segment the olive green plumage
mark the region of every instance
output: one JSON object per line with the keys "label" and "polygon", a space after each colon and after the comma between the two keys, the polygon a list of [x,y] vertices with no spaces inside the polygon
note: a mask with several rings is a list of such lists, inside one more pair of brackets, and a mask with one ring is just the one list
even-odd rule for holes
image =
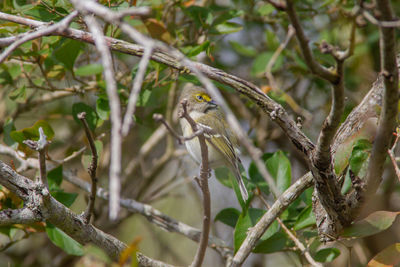
{"label": "olive green plumage", "polygon": [[[216,168],[222,166],[228,167],[234,174],[238,182],[242,197],[246,201],[248,198],[248,193],[243,183],[239,168],[240,160],[237,153],[237,138],[227,123],[222,112],[216,103],[212,99],[204,88],[196,86],[192,84],[187,84],[183,90],[179,102],[186,98],[187,102],[187,110],[189,114],[198,125],[203,128],[208,148],[208,155],[210,168]],[[195,138],[185,142],[186,147],[188,151],[198,164],[201,164],[201,151],[199,141]],[[180,118],[180,122],[182,130],[184,136],[190,136],[193,132],[188,122],[184,118]]]}

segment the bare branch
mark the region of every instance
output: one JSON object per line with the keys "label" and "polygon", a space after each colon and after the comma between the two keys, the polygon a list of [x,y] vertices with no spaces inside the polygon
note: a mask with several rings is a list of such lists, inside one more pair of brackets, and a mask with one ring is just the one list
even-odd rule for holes
{"label": "bare branch", "polygon": [[[276,219],[282,228],[288,236],[294,243],[301,252],[305,257],[312,267],[313,266],[322,267],[323,265],[319,263],[316,262],[312,257],[308,250],[300,240],[295,236],[291,230],[286,227],[286,226],[278,216]],[[266,200],[262,195],[263,194],[258,194],[259,199],[260,199],[267,209],[270,209],[270,206]]]}
{"label": "bare branch", "polygon": [[36,214],[31,208],[23,207],[25,208],[14,210],[16,209],[7,209],[0,211],[0,226],[8,226],[14,224],[31,224],[35,222],[43,221],[41,214],[36,212]]}
{"label": "bare branch", "polygon": [[201,135],[204,133],[204,129],[202,128],[199,129],[195,132],[189,136],[182,136],[175,132],[172,128],[164,118],[161,114],[153,114],[153,119],[162,123],[167,129],[171,134],[172,136],[178,140],[179,144],[183,144],[184,142],[189,141],[200,135]]}
{"label": "bare branch", "polygon": [[78,12],[74,11],[66,17],[59,22],[55,24],[41,24],[42,28],[39,27],[36,31],[29,33],[20,35],[21,38],[13,41],[3,52],[0,56],[0,64],[17,48],[24,43],[47,35],[55,33],[59,34],[67,29],[72,21],[78,14]]}
{"label": "bare branch", "polygon": [[167,264],[163,262],[152,259],[146,256],[141,253],[137,253],[136,256],[140,266],[145,267],[173,267],[173,265]]}
{"label": "bare branch", "polygon": [[323,66],[316,61],[309,46],[309,41],[306,37],[295,10],[292,0],[286,0],[286,8],[285,10],[288,15],[291,22],[296,31],[296,35],[303,55],[305,62],[312,72],[318,76],[332,83],[336,83],[339,78],[336,73],[333,72]]}
{"label": "bare branch", "polygon": [[135,112],[136,107],[136,103],[138,99],[146,69],[153,50],[151,43],[150,46],[146,47],[143,56],[140,61],[137,73],[133,82],[132,89],[129,98],[126,112],[123,120],[122,127],[122,136],[127,136],[132,123],[132,118]]}
{"label": "bare branch", "polygon": [[[304,133],[299,128],[283,107],[264,94],[257,86],[247,81],[218,69],[209,66],[201,63],[189,61],[192,67],[197,69],[202,74],[209,78],[232,87],[240,93],[245,95],[253,101],[277,123],[283,130],[298,150],[307,156],[313,150],[314,145]],[[188,71],[188,61],[182,62],[180,58],[168,52],[157,50],[152,54],[151,59],[157,62],[165,64],[180,71]],[[108,37],[105,38],[110,48],[116,51],[137,56],[142,56],[145,50],[143,46],[133,44],[120,40]],[[93,37],[90,33],[83,31],[70,28],[66,31],[55,35],[60,35],[92,44],[94,43]],[[6,20],[25,25],[36,27],[46,23],[24,18],[0,12],[0,19]]]}
{"label": "bare branch", "polygon": [[252,250],[255,246],[257,242],[275,219],[306,189],[311,186],[313,182],[313,178],[311,173],[307,173],[293,184],[283,193],[279,197],[270,208],[257,223],[254,227],[251,228],[242,244],[239,249],[236,253],[233,259],[232,266],[241,266]]}
{"label": "bare branch", "polygon": [[[160,211],[147,204],[144,204],[132,199],[121,198],[120,201],[121,206],[125,208],[130,212],[139,214],[143,216],[152,223],[166,231],[171,232],[175,232],[184,236],[196,242],[200,242],[201,231],[188,225],[178,221],[164,214]],[[224,241],[214,236],[210,235],[208,245],[219,253],[225,258],[232,257],[232,249],[228,247]],[[64,171],[63,174],[66,180],[77,186],[87,192],[90,192],[90,184],[77,177],[70,171]],[[100,187],[97,190],[97,196],[102,199],[107,200],[109,199],[109,192]]]}
{"label": "bare branch", "polygon": [[27,208],[39,213],[43,216],[42,219],[52,223],[81,244],[93,243],[103,249],[112,259],[117,260],[120,254],[126,247],[126,245],[117,239],[103,232],[92,225],[84,223],[81,217],[75,214],[52,197],[49,193],[47,189],[40,185],[38,185],[29,179],[17,173],[10,167],[1,161],[0,162],[0,184],[4,186],[14,193],[24,201]]}
{"label": "bare branch", "polygon": [[[208,180],[210,173],[208,158],[208,149],[205,138],[204,134],[200,134],[202,135],[197,136],[200,145],[202,162],[200,169],[200,178],[201,179],[197,180],[200,187],[202,191],[203,199],[203,224],[202,233],[199,246],[194,259],[190,267],[200,267],[203,261],[207,247],[211,220],[211,205],[210,194],[208,186]],[[196,122],[191,117],[187,111],[187,100],[185,99],[180,103],[182,106],[182,111],[179,115],[180,118],[185,118],[190,125],[194,133],[200,130]]]}
{"label": "bare branch", "polygon": [[26,140],[23,141],[27,146],[34,150],[38,151],[39,169],[40,173],[39,180],[48,189],[47,175],[46,170],[46,151],[48,143],[47,138],[43,131],[42,127],[39,127],[39,139],[38,141]]}
{"label": "bare branch", "polygon": [[[396,30],[393,28],[380,27],[380,46],[381,72],[384,82],[383,107],[380,116],[377,134],[374,143],[369,162],[367,176],[366,175],[367,190],[366,195],[369,196],[376,191],[382,179],[383,167],[392,138],[392,134],[395,128],[398,111],[398,90],[399,78],[398,65],[396,61]],[[389,0],[377,0],[377,4],[376,7],[381,15],[381,19],[388,21],[394,20],[394,15]]]}
{"label": "bare branch", "polygon": [[78,119],[81,120],[82,124],[83,124],[86,136],[88,140],[90,149],[92,154],[92,158],[90,166],[88,168],[88,172],[91,178],[91,188],[88,205],[86,210],[82,215],[83,218],[86,223],[89,223],[90,221],[91,216],[94,210],[95,199],[97,190],[97,179],[96,174],[98,158],[97,150],[94,141],[94,139],[91,132],[88,124],[86,120],[86,114],[87,113],[83,112],[77,115]]}
{"label": "bare branch", "polygon": [[101,56],[102,62],[104,69],[104,76],[106,81],[107,93],[110,107],[111,127],[111,140],[110,145],[111,149],[110,170],[110,178],[109,182],[110,188],[110,200],[109,215],[111,219],[116,219],[119,211],[120,184],[121,164],[121,118],[120,101],[117,92],[117,87],[116,85],[111,54],[108,48],[105,38],[99,25],[95,18],[91,15],[86,15],[87,10],[81,6],[82,1],[73,0],[72,2],[77,9],[85,14],[84,19],[90,31],[92,32],[95,44]]}

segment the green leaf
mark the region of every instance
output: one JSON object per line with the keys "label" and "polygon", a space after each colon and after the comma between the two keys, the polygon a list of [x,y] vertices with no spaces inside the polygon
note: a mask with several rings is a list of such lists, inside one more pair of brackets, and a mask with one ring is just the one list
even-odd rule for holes
{"label": "green leaf", "polygon": [[286,235],[282,232],[277,232],[267,239],[265,240],[261,240],[256,246],[253,251],[255,253],[265,253],[263,254],[278,252],[283,250],[286,244],[287,240],[287,239]]}
{"label": "green leaf", "polygon": [[222,13],[222,14],[215,18],[212,24],[214,26],[225,22],[229,20],[234,18],[239,17],[244,14],[244,11],[240,10],[229,10]]}
{"label": "green leaf", "polygon": [[12,139],[10,135],[11,132],[16,130],[14,123],[12,119],[8,119],[5,123],[3,127],[4,136],[3,139],[4,143],[9,146],[13,146],[16,144],[15,140]]}
{"label": "green leaf", "polygon": [[296,231],[310,226],[315,224],[316,222],[315,216],[312,210],[312,205],[307,206],[309,207],[304,208],[300,214],[299,215],[293,228]]}
{"label": "green leaf", "polygon": [[150,97],[152,92],[151,91],[146,89],[147,90],[142,90],[139,95],[138,102],[137,100],[136,106],[141,107],[145,107],[149,101]]}
{"label": "green leaf", "polygon": [[[264,52],[257,56],[253,62],[253,64],[251,70],[251,74],[252,76],[256,76],[263,75],[265,72],[267,66],[273,54],[273,52]],[[271,70],[273,72],[277,70],[282,67],[283,63],[283,57],[281,54],[277,59],[273,66]]]}
{"label": "green leaf", "polygon": [[219,221],[225,224],[234,228],[240,215],[240,211],[234,208],[228,208],[221,210],[215,217],[214,221]]}
{"label": "green leaf", "polygon": [[74,202],[78,195],[77,193],[69,193],[61,191],[51,191],[51,195],[58,201],[63,204],[67,207],[70,207]]}
{"label": "green leaf", "polygon": [[225,34],[234,33],[239,31],[243,29],[243,26],[237,23],[231,22],[224,22],[224,23],[216,25],[210,32],[212,34]]}
{"label": "green leaf", "polygon": [[278,189],[280,193],[282,193],[290,186],[291,182],[291,165],[289,160],[286,156],[282,151],[278,150],[271,157],[266,160],[266,166],[269,172],[274,179],[275,179],[277,188]]}
{"label": "green leaf", "polygon": [[64,166],[60,165],[59,166],[49,171],[47,174],[49,189],[51,190],[58,189],[62,182],[63,178],[63,167]]}
{"label": "green leaf", "polygon": [[362,177],[365,175],[366,168],[372,145],[370,141],[366,139],[359,139],[355,144],[352,151],[349,162],[350,168],[354,173],[356,175]]}
{"label": "green leaf", "polygon": [[340,250],[336,248],[325,248],[316,252],[315,256],[314,254],[314,259],[319,262],[330,262],[340,255]]}
{"label": "green leaf", "polygon": [[98,119],[98,115],[97,114],[93,108],[85,104],[86,103],[78,102],[80,103],[75,103],[72,107],[72,114],[74,119],[78,124],[83,126],[81,123],[80,119],[78,119],[77,115],[82,112],[86,112],[86,120],[89,126],[89,127],[92,131],[95,130],[97,123]]}
{"label": "green leaf", "polygon": [[225,167],[215,168],[215,175],[218,181],[225,186],[231,188],[233,188],[231,181],[230,177],[229,179],[229,174],[230,172],[228,168]]}
{"label": "green leaf", "polygon": [[58,228],[47,222],[46,225],[46,232],[49,238],[55,245],[59,247],[63,250],[68,254],[78,256],[82,256],[83,252],[82,245],[70,237],[68,235]]}
{"label": "green leaf", "polygon": [[89,76],[99,74],[101,74],[103,70],[103,66],[100,64],[91,64],[83,66],[82,66],[78,68],[74,71],[75,75],[80,76]]}
{"label": "green leaf", "polygon": [[210,46],[210,41],[206,40],[208,41],[206,41],[200,45],[192,47],[185,53],[187,57],[190,57],[195,56],[204,51]]}
{"label": "green leaf", "polygon": [[182,11],[188,16],[192,18],[197,28],[204,27],[206,27],[211,24],[213,18],[212,14],[209,10],[209,9],[204,7],[193,5],[186,8],[187,7],[182,7]]}
{"label": "green leaf", "polygon": [[16,101],[18,103],[25,103],[26,99],[26,89],[25,85],[24,85],[19,88],[17,88],[10,92],[9,97],[12,100]]}
{"label": "green leaf", "polygon": [[266,4],[262,4],[259,8],[258,7],[256,11],[259,15],[263,16],[265,16],[269,15],[275,11],[275,9],[271,4],[265,3]]}
{"label": "green leaf", "polygon": [[270,193],[268,184],[259,172],[254,162],[251,162],[248,171],[250,179],[265,195],[269,195]]}
{"label": "green leaf", "polygon": [[78,56],[82,51],[85,45],[80,42],[74,40],[62,38],[60,41],[55,44],[55,49],[53,50],[52,57],[54,59],[63,65],[69,70],[72,72],[75,61]]}
{"label": "green leaf", "polygon": [[237,42],[233,41],[229,41],[229,43],[234,50],[234,51],[243,56],[249,57],[253,57],[257,55],[257,50],[252,47],[243,45]]}
{"label": "green leaf", "polygon": [[234,243],[235,253],[239,248],[240,246],[245,239],[249,228],[253,227],[264,214],[266,210],[257,209],[253,208],[249,208],[247,211],[242,213],[237,221],[234,233]]}
{"label": "green leaf", "polygon": [[58,7],[56,8],[57,12],[51,12],[45,7],[41,5],[35,5],[30,9],[23,12],[26,15],[34,17],[34,18],[39,20],[48,22],[53,21],[58,21],[62,19],[63,17],[58,15],[57,13],[61,13],[65,15],[69,14],[68,13],[65,9]]}
{"label": "green leaf", "polygon": [[373,259],[369,261],[367,266],[370,267],[378,267],[393,266],[397,266],[400,262],[400,243],[394,243],[378,253],[379,254],[375,255]]}
{"label": "green leaf", "polygon": [[352,224],[350,227],[344,229],[341,235],[342,237],[353,238],[359,238],[373,235],[381,232],[389,228],[393,223],[397,216],[400,212],[376,211],[371,214],[365,218]]}
{"label": "green leaf", "polygon": [[109,103],[107,99],[100,97],[96,100],[96,111],[100,118],[100,119],[105,120],[107,120],[109,117],[110,112]]}
{"label": "green leaf", "polygon": [[32,127],[21,129],[23,130],[15,131],[11,131],[10,135],[12,139],[20,144],[23,144],[23,141],[28,139],[36,141],[39,140],[39,128],[41,127],[48,140],[51,140],[54,136],[54,132],[50,125],[45,121],[43,120],[38,120]]}

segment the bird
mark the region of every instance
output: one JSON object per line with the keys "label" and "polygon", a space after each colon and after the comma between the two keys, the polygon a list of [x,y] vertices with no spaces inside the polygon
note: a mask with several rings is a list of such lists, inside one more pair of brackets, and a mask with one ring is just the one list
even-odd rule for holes
{"label": "bird", "polygon": [[[205,137],[208,151],[209,168],[214,169],[223,166],[228,167],[234,175],[238,183],[242,199],[246,202],[249,197],[248,192],[243,182],[239,169],[240,159],[238,155],[238,147],[237,138],[224,117],[224,115],[217,103],[213,100],[204,88],[189,83],[184,86],[178,103],[180,112],[182,112],[183,108],[180,103],[186,99],[186,106],[188,115],[195,121],[198,127],[202,129]],[[184,142],[187,150],[194,160],[200,165],[202,162],[201,150],[199,140],[193,138]],[[180,124],[182,131],[184,137],[188,137],[194,134],[191,126],[185,118],[180,118]]]}

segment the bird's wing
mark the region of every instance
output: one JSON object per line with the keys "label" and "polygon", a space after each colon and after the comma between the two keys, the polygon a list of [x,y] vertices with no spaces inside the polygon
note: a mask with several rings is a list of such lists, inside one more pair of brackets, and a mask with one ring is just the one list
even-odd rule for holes
{"label": "bird's wing", "polygon": [[203,128],[205,137],[210,144],[216,149],[226,156],[228,160],[233,166],[237,166],[238,158],[235,149],[234,144],[231,139],[234,136],[229,137],[227,130],[229,130],[229,126],[225,123],[224,123],[223,119],[217,116],[211,114],[207,114],[210,116],[202,116],[196,119],[196,123]]}

